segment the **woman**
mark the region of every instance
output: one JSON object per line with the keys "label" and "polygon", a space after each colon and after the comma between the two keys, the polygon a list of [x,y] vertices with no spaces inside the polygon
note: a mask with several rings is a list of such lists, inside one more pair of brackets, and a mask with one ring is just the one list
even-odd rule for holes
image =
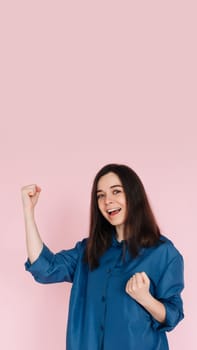
{"label": "woman", "polygon": [[35,223],[34,214],[34,209],[40,194],[41,189],[36,185],[30,185],[22,188],[22,194],[25,222],[28,259],[25,265],[27,270],[31,272],[36,281],[41,283],[72,282],[67,332],[66,350],[165,350],[169,349],[166,335],[166,331],[172,330],[183,317],[182,299],[180,294],[183,288],[183,258],[171,241],[161,234],[148,201],[142,182],[134,171],[126,165],[110,164],[105,166],[97,173],[93,185],[91,198],[90,229],[89,237],[77,243],[73,249],[62,251],[56,254],[52,253],[42,241]]}

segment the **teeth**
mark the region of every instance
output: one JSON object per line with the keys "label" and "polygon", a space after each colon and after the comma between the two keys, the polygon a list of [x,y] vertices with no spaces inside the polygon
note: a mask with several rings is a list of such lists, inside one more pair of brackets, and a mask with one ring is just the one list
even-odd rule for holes
{"label": "teeth", "polygon": [[109,213],[110,213],[114,211],[120,210],[120,208],[113,208],[115,209],[110,209],[106,211]]}

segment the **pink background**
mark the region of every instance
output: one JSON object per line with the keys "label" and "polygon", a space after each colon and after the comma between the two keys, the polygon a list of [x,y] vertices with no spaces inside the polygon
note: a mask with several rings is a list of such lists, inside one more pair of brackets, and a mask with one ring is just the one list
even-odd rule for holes
{"label": "pink background", "polygon": [[162,231],[174,242],[185,258],[185,279],[186,287],[183,295],[185,306],[185,320],[168,336],[172,350],[188,349],[197,350],[195,330],[197,322],[196,297],[196,223],[194,219],[194,207],[196,200],[197,165],[196,161],[197,67],[196,35],[197,31],[196,10],[196,1],[52,1],[4,0],[0,5],[1,62],[0,67],[0,125],[1,195],[0,205],[1,219],[1,247],[0,262],[1,274],[0,305],[1,331],[0,348],[8,350],[65,350],[65,332],[70,288],[70,284],[39,285],[24,270],[26,255],[24,228],[20,189],[24,185],[36,183],[43,188],[36,212],[38,226],[44,241],[54,251],[70,248],[79,240],[87,235],[88,229],[90,192],[93,179],[100,167],[109,162],[125,163],[134,168],[143,181]]}

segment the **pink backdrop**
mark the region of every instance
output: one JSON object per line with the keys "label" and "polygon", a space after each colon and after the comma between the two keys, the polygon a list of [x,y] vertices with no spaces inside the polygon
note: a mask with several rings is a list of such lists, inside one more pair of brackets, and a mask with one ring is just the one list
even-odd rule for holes
{"label": "pink backdrop", "polygon": [[197,349],[195,330],[197,321],[196,298],[196,224],[194,220],[194,207],[196,200],[197,165],[196,160],[196,115],[197,69],[196,34],[197,30],[196,13],[196,1],[66,1],[22,0],[14,1],[1,1],[0,8],[1,61],[0,68],[0,113],[1,207],[1,299],[1,331],[0,348],[8,350],[65,350],[65,332],[70,288],[69,284],[39,285],[25,272],[23,264],[26,259],[24,227],[20,191],[21,186],[35,182],[43,188],[36,212],[38,226],[44,241],[54,251],[72,247],[75,242],[86,236],[88,229],[90,189],[95,173],[100,167],[109,162],[125,163],[134,168],[142,179],[163,232],[172,240],[185,257],[185,290],[183,294],[185,306],[185,320],[168,336],[172,350]]}

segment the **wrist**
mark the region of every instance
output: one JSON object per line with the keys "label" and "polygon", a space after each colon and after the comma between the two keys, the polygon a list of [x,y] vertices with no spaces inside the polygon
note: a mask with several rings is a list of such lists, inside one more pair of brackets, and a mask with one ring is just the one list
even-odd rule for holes
{"label": "wrist", "polygon": [[24,213],[25,219],[34,219],[34,209],[32,208],[24,208]]}
{"label": "wrist", "polygon": [[154,298],[153,297],[150,293],[149,291],[145,296],[142,297],[137,301],[145,308],[149,307],[152,303]]}

